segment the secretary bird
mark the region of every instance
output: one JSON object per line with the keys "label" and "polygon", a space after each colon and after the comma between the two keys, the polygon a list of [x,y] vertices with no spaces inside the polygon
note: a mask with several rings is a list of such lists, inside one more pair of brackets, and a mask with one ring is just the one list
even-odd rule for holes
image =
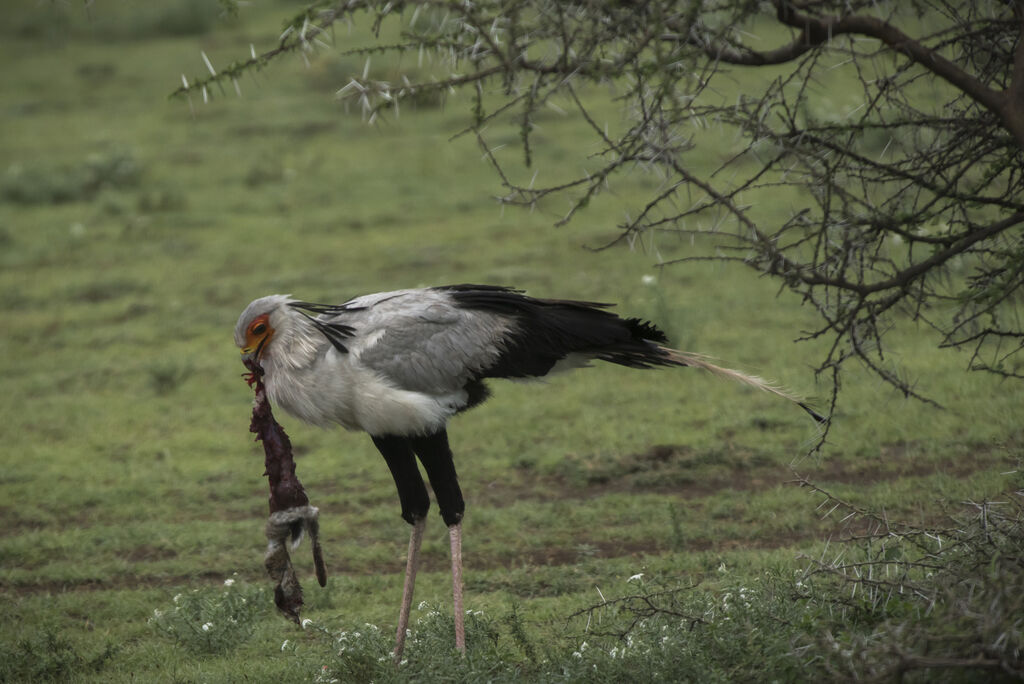
{"label": "secretary bird", "polygon": [[465,508],[445,427],[451,417],[483,402],[490,393],[484,381],[490,378],[540,378],[557,371],[586,366],[595,359],[633,368],[676,366],[697,367],[753,386],[795,402],[820,422],[825,419],[798,398],[754,376],[712,365],[702,356],[665,347],[666,336],[651,323],[637,318],[622,318],[606,310],[607,303],[532,298],[508,287],[465,284],[368,294],[337,305],[314,304],[275,294],[255,300],[242,312],[233,334],[244,360],[262,366],[267,395],[272,402],[303,421],[323,427],[336,425],[368,433],[390,469],[399,495],[402,518],[412,526],[394,655],[397,661],[403,652],[429,498],[415,458],[423,465],[450,536],[456,648],[465,651],[461,548],[461,525]]}

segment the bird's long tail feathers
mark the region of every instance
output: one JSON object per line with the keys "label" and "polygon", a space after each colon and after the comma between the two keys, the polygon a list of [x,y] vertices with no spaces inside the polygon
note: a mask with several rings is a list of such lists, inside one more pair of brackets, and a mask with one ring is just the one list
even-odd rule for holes
{"label": "bird's long tail feathers", "polygon": [[704,355],[677,350],[665,347],[658,348],[665,353],[671,362],[684,366],[698,368],[720,377],[732,380],[781,397],[798,405],[810,415],[819,423],[826,423],[828,419],[808,405],[805,400],[774,384],[759,377],[731,369],[718,366],[709,362]]}

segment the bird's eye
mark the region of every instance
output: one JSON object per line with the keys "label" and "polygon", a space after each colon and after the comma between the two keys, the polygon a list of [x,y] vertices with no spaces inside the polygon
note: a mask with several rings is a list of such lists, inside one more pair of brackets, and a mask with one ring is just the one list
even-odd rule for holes
{"label": "bird's eye", "polygon": [[261,322],[253,326],[251,329],[252,334],[257,335],[261,335],[265,333],[267,329],[267,325],[265,323]]}

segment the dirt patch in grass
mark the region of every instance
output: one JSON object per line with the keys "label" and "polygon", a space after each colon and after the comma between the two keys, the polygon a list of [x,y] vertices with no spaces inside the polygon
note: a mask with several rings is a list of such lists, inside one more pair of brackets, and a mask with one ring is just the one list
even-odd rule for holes
{"label": "dirt patch in grass", "polygon": [[[505,554],[469,554],[466,558],[466,572],[483,571],[527,566],[546,567],[574,566],[587,560],[631,557],[640,559],[673,551],[666,540],[621,540],[613,541],[591,540],[582,537],[571,547],[556,546],[524,552],[516,551]],[[17,595],[29,595],[124,590],[222,584],[225,578],[225,572],[210,570],[191,574],[167,574],[149,575],[133,573],[118,574],[107,578],[85,578],[78,580],[39,580],[29,584],[0,582],[0,596],[7,592]],[[687,542],[685,551],[693,552],[782,548],[815,541],[817,534],[785,535],[755,540],[745,539],[696,539]],[[328,571],[332,576],[349,575],[396,574],[403,572],[405,563],[399,556],[406,543],[406,538],[395,538],[395,559],[383,565],[353,567],[340,558],[332,558],[328,548]],[[445,552],[422,554],[420,565],[421,572],[447,573],[450,569],[450,560]],[[271,583],[259,563],[253,563],[232,575],[237,579],[253,583]],[[305,587],[315,590],[315,581],[311,574],[306,574],[304,549],[297,552],[299,578]],[[162,551],[142,546],[128,555],[131,560],[154,560],[149,554]],[[543,588],[530,588],[531,592],[539,591]]]}
{"label": "dirt patch in grass", "polygon": [[976,447],[968,458],[942,463],[916,456],[921,450],[914,444],[882,445],[877,459],[861,458],[851,461],[837,457],[787,468],[750,451],[736,450],[701,452],[682,445],[656,445],[642,452],[624,455],[568,456],[555,472],[541,472],[527,468],[516,468],[505,478],[467,491],[475,506],[501,507],[526,500],[588,499],[614,492],[646,492],[678,495],[682,499],[699,499],[724,491],[762,491],[794,482],[799,475],[821,485],[870,485],[911,477],[922,477],[940,473],[954,477],[963,477],[1007,462],[1003,451],[988,445]]}
{"label": "dirt patch in grass", "polygon": [[178,556],[178,552],[173,549],[167,548],[155,547],[146,545],[133,548],[129,553],[125,555],[125,558],[133,562],[150,562],[175,558]]}

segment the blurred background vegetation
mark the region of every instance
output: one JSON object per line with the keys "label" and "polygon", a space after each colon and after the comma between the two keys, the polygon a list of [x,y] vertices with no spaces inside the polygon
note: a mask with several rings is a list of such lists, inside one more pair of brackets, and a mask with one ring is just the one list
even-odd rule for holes
{"label": "blurred background vegetation", "polygon": [[[0,532],[0,679],[5,681],[478,680],[734,679],[866,676],[913,657],[998,658],[982,648],[1020,650],[1019,592],[994,600],[992,591],[1020,587],[1020,568],[1000,563],[1020,537],[1011,512],[1024,486],[1021,384],[964,372],[967,356],[935,349],[934,333],[909,324],[895,334],[893,366],[946,409],[906,399],[869,374],[850,368],[827,448],[808,457],[816,428],[787,403],[684,371],[642,373],[604,366],[542,384],[502,384],[491,401],[452,423],[451,436],[468,504],[465,544],[469,658],[449,653],[447,546],[443,524],[430,519],[407,665],[394,670],[386,657],[401,584],[406,534],[388,472],[366,436],[315,430],[281,416],[296,448],[298,471],[320,513],[330,583],[323,591],[306,579],[309,625],[300,630],[272,613],[261,562],[266,498],[261,451],[247,431],[250,402],[230,330],[250,299],[276,291],[324,302],[391,288],[473,281],[520,286],[532,294],[618,302],[618,311],[656,319],[680,348],[702,352],[820,398],[833,388],[814,384],[821,343],[792,343],[813,320],[811,312],[742,268],[703,262],[659,270],[653,264],[701,249],[684,239],[591,252],[616,235],[615,222],[658,180],[639,173],[619,181],[570,225],[553,228],[569,206],[554,197],[527,213],[497,205],[498,182],[473,140],[451,137],[472,121],[468,100],[434,94],[371,127],[332,96],[351,71],[395,78],[402,63],[322,52],[290,58],[245,78],[210,104],[167,97],[182,79],[274,43],[295,2],[253,2],[234,17],[206,1],[88,3],[17,0],[0,9],[0,161],[1,416]],[[588,132],[555,104],[536,120],[532,169],[539,183],[587,168]],[[987,566],[990,578],[969,594],[955,572],[931,580],[920,559],[939,551],[902,535],[838,552],[839,539],[875,531],[882,514],[964,551],[952,567]],[[845,561],[861,559],[907,580],[872,592],[841,572]],[[334,39],[348,47],[366,44],[370,22],[337,28]],[[585,94],[613,125],[622,118],[608,91]],[[988,602],[991,620],[964,621],[977,606],[948,611],[969,595]],[[512,124],[491,139],[516,146],[520,131]],[[922,626],[896,649],[890,636],[909,624]],[[985,557],[974,542],[982,532],[996,550]],[[792,209],[785,195],[775,198],[780,217]],[[796,486],[794,470],[823,489]],[[711,169],[731,153],[724,148],[706,162]]]}

